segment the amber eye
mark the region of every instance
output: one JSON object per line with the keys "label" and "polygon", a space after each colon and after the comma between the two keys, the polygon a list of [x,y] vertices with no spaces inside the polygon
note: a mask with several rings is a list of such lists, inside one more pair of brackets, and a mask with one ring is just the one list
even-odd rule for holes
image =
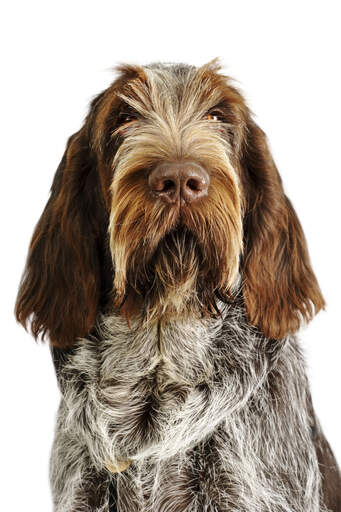
{"label": "amber eye", "polygon": [[117,121],[118,129],[120,130],[124,130],[137,121],[138,117],[137,116],[134,112],[126,111],[122,111],[119,115]]}
{"label": "amber eye", "polygon": [[137,120],[137,119],[138,118],[131,114],[127,114],[121,113],[118,120],[120,125],[127,124],[133,122]]}
{"label": "amber eye", "polygon": [[213,121],[218,122],[224,122],[225,120],[225,118],[223,112],[215,109],[216,110],[209,111],[204,117],[205,120]]}

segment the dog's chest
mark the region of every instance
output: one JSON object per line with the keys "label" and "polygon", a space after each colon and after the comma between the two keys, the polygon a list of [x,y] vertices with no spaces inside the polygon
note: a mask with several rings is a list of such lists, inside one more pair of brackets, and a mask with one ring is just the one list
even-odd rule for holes
{"label": "dog's chest", "polygon": [[[137,460],[122,474],[117,475],[117,490],[120,497],[119,512],[161,511],[180,512],[263,510],[294,510],[300,512],[319,510],[314,490],[312,499],[306,499],[299,494],[291,493],[290,489],[304,488],[309,481],[318,489],[316,460],[310,457],[311,442],[303,391],[305,384],[302,371],[297,371],[290,380],[286,377],[293,368],[301,369],[300,355],[291,344],[286,347],[278,360],[276,372],[276,386],[272,387],[268,378],[269,360],[273,361],[273,353],[265,354],[265,348],[260,347],[256,336],[233,319],[229,323],[225,321],[182,323],[155,326],[153,330],[143,330],[121,333],[130,348],[130,359],[126,376],[141,373],[147,370],[154,378],[148,378],[149,391],[155,392],[169,411],[180,410],[190,390],[205,383],[210,395],[208,406],[214,401],[217,412],[221,407],[220,389],[226,391],[225,400],[241,392],[239,404],[232,409],[226,408],[226,418],[194,447],[171,457],[157,460],[143,459]],[[279,407],[287,395],[292,399],[285,403],[285,413]],[[184,430],[190,432],[192,418]],[[295,439],[300,439],[299,447]]]}
{"label": "dog's chest", "polygon": [[175,382],[189,387],[193,387],[199,384],[210,380],[214,372],[213,357],[214,338],[217,330],[217,326],[203,322],[195,321],[191,323],[177,323],[160,326],[157,333],[157,343],[160,356],[160,361],[157,374],[157,380],[160,387],[166,386]]}
{"label": "dog's chest", "polygon": [[101,373],[102,385],[114,378],[118,380],[141,379],[150,379],[154,375],[159,393],[169,384],[176,383],[189,387],[193,387],[211,378],[214,370],[214,341],[221,328],[222,320],[209,321],[199,320],[176,322],[160,323],[148,328],[140,327],[134,324],[129,328],[123,319],[115,317],[105,319],[107,337],[103,341]]}

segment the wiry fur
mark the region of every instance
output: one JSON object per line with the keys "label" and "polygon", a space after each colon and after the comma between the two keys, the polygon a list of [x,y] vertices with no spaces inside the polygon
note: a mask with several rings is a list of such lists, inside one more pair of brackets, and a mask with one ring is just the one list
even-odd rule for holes
{"label": "wiry fur", "polygon": [[[132,81],[117,96],[141,116],[139,122],[130,127],[114,157],[112,165],[115,171],[111,187],[112,198],[109,230],[113,260],[115,264],[115,301],[119,306],[130,287],[144,296],[147,321],[160,318],[162,314],[178,316],[182,312],[189,316],[195,315],[199,306],[200,310],[210,309],[215,289],[226,295],[235,282],[242,246],[241,202],[238,176],[231,162],[231,141],[204,119],[205,113],[221,101],[221,91],[213,86],[204,74],[208,72],[205,67],[198,72],[194,67],[179,78],[172,68],[145,68],[146,81]],[[183,207],[180,216],[177,208],[170,209],[151,198],[146,182],[146,169],[151,169],[160,161],[172,161],[177,160],[197,160],[210,171],[211,187],[209,196],[199,204]],[[169,238],[163,244],[163,238],[181,225],[198,235],[194,245],[190,240],[174,241],[185,245],[188,260],[175,264],[176,250],[169,254]],[[179,287],[192,292],[189,301],[185,292],[180,311],[172,299],[173,290]],[[199,280],[205,283],[206,290],[198,289]],[[141,225],[145,231],[141,238]],[[204,263],[203,252],[208,260]]]}
{"label": "wiry fur", "polygon": [[[94,99],[82,128],[70,138],[54,180],[49,200],[34,233],[16,305],[17,319],[25,326],[30,320],[34,336],[49,335],[62,396],[51,458],[50,476],[55,512],[276,512],[341,512],[341,474],[313,411],[302,355],[294,334],[304,320],[309,321],[325,304],[310,263],[305,238],[296,214],[284,190],[264,133],[254,122],[245,101],[214,61],[200,68],[183,65],[122,66],[115,82]],[[196,202],[168,203],[152,194],[148,178],[162,164],[181,163],[200,165],[210,179],[208,193]],[[132,463],[121,473],[112,473],[127,461]]]}
{"label": "wiry fur", "polygon": [[[272,343],[247,324],[240,306],[224,306],[222,318],[215,320],[198,320],[193,324],[174,322],[142,329],[137,321],[129,328],[121,317],[111,316],[100,318],[95,337],[80,342],[65,362],[59,376],[64,398],[59,415],[58,436],[52,458],[52,481],[57,511],[80,510],[87,491],[79,498],[79,486],[84,485],[84,480],[75,481],[79,472],[108,481],[104,463],[128,458],[134,462],[125,472],[115,475],[118,497],[117,509],[121,512],[146,511],[170,512],[191,511],[313,512],[326,510],[321,501],[321,482],[311,434],[312,420],[307,411],[308,390],[303,359],[295,339],[291,337]],[[57,455],[60,450],[75,461],[61,465]],[[55,484],[60,481],[73,488],[61,489]],[[71,438],[74,450],[67,449]],[[66,494],[70,501],[62,506]]]}

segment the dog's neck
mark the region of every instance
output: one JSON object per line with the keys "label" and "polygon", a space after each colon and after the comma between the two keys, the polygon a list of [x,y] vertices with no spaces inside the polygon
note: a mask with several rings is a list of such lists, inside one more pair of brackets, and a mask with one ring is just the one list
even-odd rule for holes
{"label": "dog's neck", "polygon": [[157,374],[159,387],[171,382],[191,386],[210,381],[214,376],[216,358],[228,353],[231,365],[247,365],[257,353],[268,353],[270,365],[278,358],[288,339],[273,341],[269,340],[247,322],[242,305],[236,303],[226,304],[218,300],[220,315],[216,318],[200,318],[165,320],[144,324],[142,315],[136,315],[128,322],[124,316],[117,314],[109,314],[98,318],[96,329],[96,336],[101,339],[102,353],[102,381],[111,380],[115,366],[114,359],[127,360],[126,366],[127,378],[131,377],[131,372],[141,372],[141,377],[153,373]]}
{"label": "dog's neck", "polygon": [[[214,318],[224,318],[226,315],[226,303],[221,300],[215,295],[211,297],[211,307],[202,309],[202,305],[198,299],[198,292],[197,294],[198,283],[186,282],[173,289],[166,290],[164,296],[160,296],[158,302],[151,308],[148,300],[144,299],[142,296],[132,289],[127,293],[124,301],[115,311],[124,318],[130,328],[131,322],[132,324],[145,326],[155,324],[161,328],[179,325],[185,326],[195,324],[199,326],[209,328],[213,325],[209,320],[211,315]],[[241,276],[239,271],[236,276],[235,281],[228,293],[229,308],[233,303],[239,311],[244,309],[243,304],[241,284]],[[107,304],[107,313],[114,314],[112,310],[112,302]]]}
{"label": "dog's neck", "polygon": [[[225,309],[221,303],[222,316],[215,319],[202,319],[198,318],[190,320],[160,320],[144,325],[142,315],[137,315],[127,320],[123,315],[111,314],[99,318],[96,330],[97,336],[101,338],[105,350],[103,354],[102,375],[103,380],[112,378],[113,366],[108,362],[115,358],[127,358],[127,354],[131,354],[131,362],[135,367],[133,371],[137,372],[143,368],[143,375],[157,371],[159,380],[177,382],[189,385],[194,385],[206,379],[211,375],[213,370],[211,360],[208,356],[208,350],[217,334],[221,330],[225,314]],[[127,370],[129,373],[132,369],[127,365]]]}

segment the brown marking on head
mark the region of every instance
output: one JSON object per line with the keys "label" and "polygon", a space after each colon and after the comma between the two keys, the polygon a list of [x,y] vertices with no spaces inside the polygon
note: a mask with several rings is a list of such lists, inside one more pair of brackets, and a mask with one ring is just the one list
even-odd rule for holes
{"label": "brown marking on head", "polygon": [[48,334],[52,344],[62,347],[72,344],[77,337],[86,335],[92,328],[101,298],[107,288],[105,283],[110,277],[110,267],[105,260],[107,251],[105,246],[107,215],[101,195],[94,157],[90,154],[84,128],[69,139],[66,150],[55,176],[51,191],[51,196],[35,229],[31,243],[25,270],[17,297],[16,310],[17,318],[25,327],[30,320],[33,336]]}
{"label": "brown marking on head", "polygon": [[305,236],[292,204],[284,192],[281,179],[272,157],[263,131],[249,118],[241,156],[241,173],[246,204],[244,220],[244,241],[245,247],[242,266],[243,276],[243,294],[249,321],[258,327],[269,338],[283,338],[286,334],[296,332],[303,321],[310,321],[317,312],[324,307],[325,303],[316,278],[311,267]]}

